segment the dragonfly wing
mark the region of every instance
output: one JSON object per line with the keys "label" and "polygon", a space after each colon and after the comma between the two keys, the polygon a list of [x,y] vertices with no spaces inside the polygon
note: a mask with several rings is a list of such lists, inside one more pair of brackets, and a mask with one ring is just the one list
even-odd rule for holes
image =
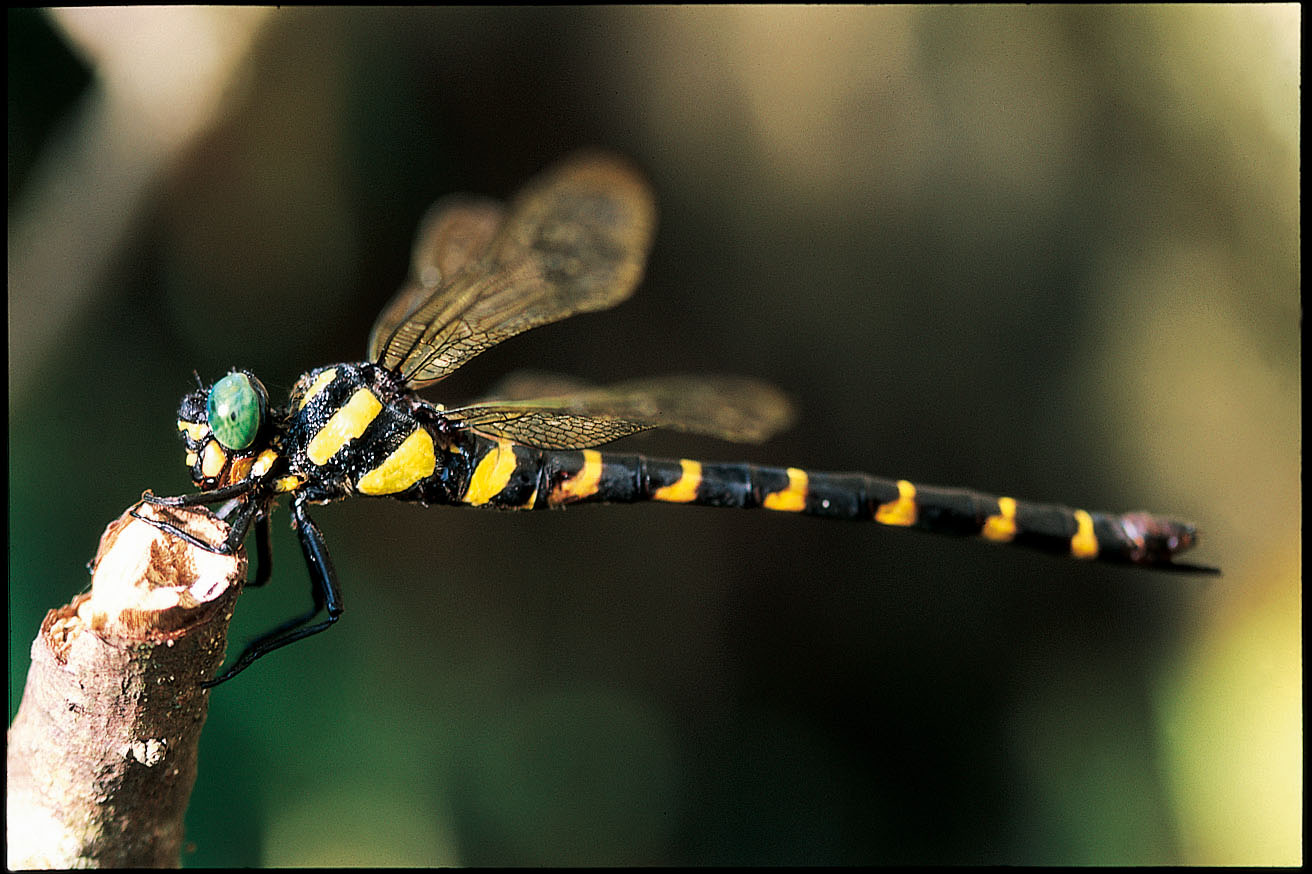
{"label": "dragonfly wing", "polygon": [[576,377],[544,371],[521,369],[508,374],[499,379],[484,397],[479,399],[478,403],[498,403],[560,397],[593,391],[599,388],[596,384]]}
{"label": "dragonfly wing", "polygon": [[479,258],[443,279],[417,307],[409,297],[395,311],[408,312],[390,331],[376,331],[373,359],[416,388],[442,378],[485,349],[523,331],[579,313],[612,307],[630,295],[640,278],[655,227],[653,194],[639,174],[619,158],[598,154],[585,154],[571,159],[535,180],[517,197]]}
{"label": "dragonfly wing", "polygon": [[476,262],[484,253],[504,219],[505,207],[491,199],[453,196],[440,200],[432,206],[421,222],[413,248],[410,279],[381,312],[371,332],[368,349],[368,359],[377,361],[393,333],[431,297],[437,289],[450,282],[467,265]]}
{"label": "dragonfly wing", "polygon": [[580,449],[599,445],[640,431],[661,427],[741,442],[762,442],[788,425],[794,416],[787,396],[766,382],[739,376],[678,375],[634,380],[600,388],[583,389],[571,394],[519,400],[491,400],[449,410],[443,414],[457,424],[541,448]]}

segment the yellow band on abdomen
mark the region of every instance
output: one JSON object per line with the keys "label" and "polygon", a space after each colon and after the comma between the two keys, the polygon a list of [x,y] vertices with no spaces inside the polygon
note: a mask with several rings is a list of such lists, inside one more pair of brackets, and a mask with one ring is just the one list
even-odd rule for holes
{"label": "yellow band on abdomen", "polygon": [[577,473],[561,481],[552,492],[551,497],[552,503],[563,503],[584,499],[596,493],[599,489],[603,465],[601,453],[595,450],[583,450],[583,465]]}
{"label": "yellow band on abdomen", "polygon": [[657,489],[652,493],[652,500],[679,503],[685,503],[693,501],[697,495],[697,491],[702,479],[702,466],[700,462],[681,458],[680,463],[682,472],[680,478],[671,484]]}
{"label": "yellow band on abdomen", "polygon": [[486,504],[506,487],[517,466],[512,444],[507,441],[498,441],[496,445],[479,461],[472,475],[464,497],[465,502],[472,505]]}
{"label": "yellow band on abdomen", "polygon": [[1092,559],[1097,557],[1099,549],[1094,530],[1092,516],[1085,510],[1075,510],[1073,514],[1077,523],[1077,532],[1071,539],[1071,553],[1074,557],[1084,559]]}
{"label": "yellow band on abdomen", "polygon": [[897,484],[899,491],[899,498],[894,501],[880,505],[877,509],[875,515],[875,521],[885,525],[906,527],[914,525],[917,517],[917,510],[915,502],[916,491],[913,484],[905,480],[900,480]]}
{"label": "yellow band on abdomen", "polygon": [[1017,530],[1016,521],[1016,514],[1017,504],[1016,500],[1008,497],[998,497],[999,514],[987,517],[980,533],[986,539],[997,542],[1008,542],[1014,539]]}
{"label": "yellow band on abdomen", "polygon": [[805,471],[797,468],[787,468],[786,472],[789,479],[789,485],[782,490],[768,494],[763,498],[762,505],[767,509],[790,512],[800,512],[805,509],[806,500],[808,491],[809,479]]}

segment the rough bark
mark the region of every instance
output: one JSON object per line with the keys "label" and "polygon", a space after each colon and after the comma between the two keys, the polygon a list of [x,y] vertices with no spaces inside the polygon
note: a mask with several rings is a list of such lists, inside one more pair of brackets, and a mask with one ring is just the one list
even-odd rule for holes
{"label": "rough bark", "polygon": [[[183,840],[183,816],[196,775],[198,742],[207,711],[208,691],[199,686],[222,662],[228,623],[246,571],[245,553],[225,557],[199,548],[125,513],[105,530],[94,564],[92,590],[47,615],[32,646],[32,661],[21,705],[8,734],[7,861],[11,868],[125,867],[177,867]],[[209,543],[222,542],[228,528],[205,508],[167,509],[139,504],[136,512],[165,520]]]}

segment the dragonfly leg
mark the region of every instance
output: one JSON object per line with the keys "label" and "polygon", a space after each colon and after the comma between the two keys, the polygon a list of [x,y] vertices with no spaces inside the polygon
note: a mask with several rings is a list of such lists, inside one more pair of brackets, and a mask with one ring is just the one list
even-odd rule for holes
{"label": "dragonfly leg", "polygon": [[230,526],[229,535],[222,544],[215,545],[203,541],[169,522],[144,516],[138,513],[136,506],[129,512],[132,516],[201,549],[218,554],[231,555],[239,548],[245,537],[253,520],[265,517],[267,510],[267,501],[259,500],[252,493],[252,481],[245,481],[210,491],[174,497],[158,497],[147,491],[142,495],[142,502],[157,506],[178,508],[208,505],[241,498],[245,500],[235,501],[238,509],[224,508],[219,517]]}
{"label": "dragonfly leg", "polygon": [[[210,688],[231,679],[259,658],[279,648],[325,630],[339,619],[342,612],[342,600],[335,573],[321,532],[305,511],[303,500],[293,500],[291,507],[294,526],[298,534],[311,579],[312,609],[281,624],[248,644],[236,661],[219,676],[200,685]],[[307,624],[321,613],[326,613],[326,619],[312,625]]]}
{"label": "dragonfly leg", "polygon": [[256,572],[254,578],[248,580],[246,586],[259,587],[267,583],[271,577],[272,565],[272,552],[270,540],[269,521],[268,513],[258,515],[255,521],[256,549]]}
{"label": "dragonfly leg", "polygon": [[[253,519],[264,520],[268,514],[261,511],[262,502],[250,497],[240,507],[228,523],[230,527],[228,537],[221,544],[211,544],[166,521],[141,515],[136,506],[130,511],[130,515],[188,543],[206,551],[223,555],[231,555],[240,547],[248,532]],[[207,502],[189,499],[205,495],[168,499],[160,499],[148,494],[143,496],[143,501],[157,506],[172,507],[197,506]],[[263,546],[267,549],[267,529]]]}
{"label": "dragonfly leg", "polygon": [[216,504],[248,493],[252,490],[254,483],[248,479],[219,488],[181,496],[167,497],[156,496],[149,491],[144,492],[141,500],[155,505],[177,507],[204,505]]}

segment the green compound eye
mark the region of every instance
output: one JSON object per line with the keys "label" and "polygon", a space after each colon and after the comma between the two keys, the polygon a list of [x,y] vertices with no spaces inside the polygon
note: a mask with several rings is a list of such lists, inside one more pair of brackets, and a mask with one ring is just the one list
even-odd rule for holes
{"label": "green compound eye", "polygon": [[210,391],[207,404],[207,416],[210,429],[221,445],[230,450],[239,451],[247,448],[255,441],[263,416],[263,406],[261,394],[246,374],[233,372],[217,382]]}

